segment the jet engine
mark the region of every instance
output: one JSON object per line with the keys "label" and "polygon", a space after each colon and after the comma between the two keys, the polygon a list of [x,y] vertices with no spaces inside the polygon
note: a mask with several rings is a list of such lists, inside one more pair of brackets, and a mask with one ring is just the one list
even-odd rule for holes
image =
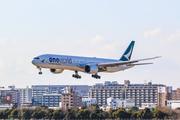
{"label": "jet engine", "polygon": [[95,65],[86,65],[84,69],[85,72],[89,74],[96,74],[98,71],[99,70],[97,66]]}
{"label": "jet engine", "polygon": [[63,69],[50,69],[50,71],[54,74],[59,74],[63,72],[65,70]]}

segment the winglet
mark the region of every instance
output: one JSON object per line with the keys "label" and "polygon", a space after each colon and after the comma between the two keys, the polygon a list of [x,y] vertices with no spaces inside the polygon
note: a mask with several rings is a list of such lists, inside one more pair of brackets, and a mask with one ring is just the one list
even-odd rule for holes
{"label": "winglet", "polygon": [[135,42],[136,41],[131,41],[131,42],[126,50],[122,56],[119,60],[124,61],[129,61],[131,58],[132,53]]}

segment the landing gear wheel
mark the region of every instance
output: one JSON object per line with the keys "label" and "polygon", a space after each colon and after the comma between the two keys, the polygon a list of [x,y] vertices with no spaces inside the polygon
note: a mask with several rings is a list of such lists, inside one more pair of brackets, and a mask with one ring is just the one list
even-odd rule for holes
{"label": "landing gear wheel", "polygon": [[42,71],[41,70],[42,68],[38,66],[37,68],[39,69],[39,75],[42,75]]}
{"label": "landing gear wheel", "polygon": [[81,79],[81,77],[82,76],[78,75],[78,71],[76,71],[74,72],[76,73],[71,76],[77,79]]}
{"label": "landing gear wheel", "polygon": [[100,77],[102,76],[96,75],[98,74],[93,75],[92,73],[92,77],[98,79],[102,78]]}

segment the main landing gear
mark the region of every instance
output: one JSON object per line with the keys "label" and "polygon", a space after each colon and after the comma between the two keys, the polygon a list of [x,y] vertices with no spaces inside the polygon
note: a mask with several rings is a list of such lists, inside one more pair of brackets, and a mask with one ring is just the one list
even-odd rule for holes
{"label": "main landing gear", "polygon": [[76,73],[71,76],[78,79],[81,79],[81,77],[82,76],[78,75],[78,71],[76,71],[74,72]]}
{"label": "main landing gear", "polygon": [[96,74],[94,76],[92,73],[92,77],[97,78],[95,79],[100,79],[102,77]]}
{"label": "main landing gear", "polygon": [[43,75],[42,74],[41,68],[42,69],[41,67],[37,67],[40,71],[39,70],[39,75]]}

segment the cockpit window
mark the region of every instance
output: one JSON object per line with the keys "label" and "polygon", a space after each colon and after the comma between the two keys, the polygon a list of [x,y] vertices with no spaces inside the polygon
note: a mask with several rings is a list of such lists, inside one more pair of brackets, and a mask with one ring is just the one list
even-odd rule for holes
{"label": "cockpit window", "polygon": [[37,57],[33,58],[36,59],[40,59]]}

